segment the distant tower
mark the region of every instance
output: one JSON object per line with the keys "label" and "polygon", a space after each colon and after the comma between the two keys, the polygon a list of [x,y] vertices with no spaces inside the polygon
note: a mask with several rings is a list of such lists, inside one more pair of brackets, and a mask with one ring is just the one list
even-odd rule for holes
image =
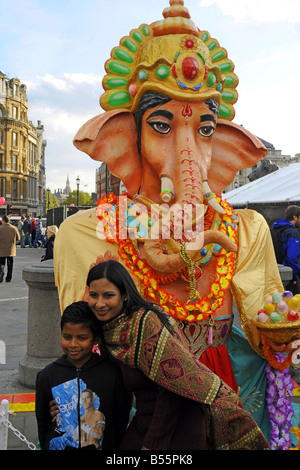
{"label": "distant tower", "polygon": [[71,188],[69,180],[69,176],[68,174],[66,183],[65,194],[68,196],[70,194],[71,190]]}

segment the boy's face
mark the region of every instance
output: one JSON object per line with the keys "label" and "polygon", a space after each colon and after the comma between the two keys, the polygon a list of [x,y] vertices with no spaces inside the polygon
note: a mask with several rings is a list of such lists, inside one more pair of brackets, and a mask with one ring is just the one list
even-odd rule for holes
{"label": "boy's face", "polygon": [[91,357],[92,353],[92,349],[95,344],[97,344],[97,340],[94,336],[90,328],[85,327],[83,324],[78,324],[66,323],[63,327],[61,334],[61,343],[63,351],[66,355],[68,359],[76,368],[80,368]]}

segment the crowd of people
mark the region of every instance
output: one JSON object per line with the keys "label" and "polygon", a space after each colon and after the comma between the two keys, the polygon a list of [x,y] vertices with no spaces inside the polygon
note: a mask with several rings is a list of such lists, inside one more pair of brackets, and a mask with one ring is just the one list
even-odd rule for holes
{"label": "crowd of people", "polygon": [[45,247],[45,238],[42,221],[42,216],[35,218],[30,215],[26,217],[23,215],[19,221],[17,227],[19,231],[20,235],[21,243],[21,247],[24,248],[27,246],[31,248],[33,247],[36,248],[39,246]]}
{"label": "crowd of people", "polygon": [[[13,261],[16,254],[16,246],[19,241],[21,248],[39,248],[37,247],[45,248],[45,254],[41,257],[41,261],[45,261],[49,259],[53,259],[53,254],[54,242],[58,229],[56,225],[48,226],[46,229],[46,233],[43,227],[42,215],[35,218],[30,215],[26,216],[22,215],[16,226],[12,223],[10,215],[4,215],[0,220],[0,283],[2,283],[5,277],[6,282],[11,282],[13,271]],[[5,266],[6,268],[6,276],[5,276]]]}

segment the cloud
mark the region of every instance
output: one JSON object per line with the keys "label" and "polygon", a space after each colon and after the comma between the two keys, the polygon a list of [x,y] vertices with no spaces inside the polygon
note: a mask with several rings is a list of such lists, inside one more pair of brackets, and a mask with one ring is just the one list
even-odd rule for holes
{"label": "cloud", "polygon": [[207,7],[216,6],[221,10],[224,15],[233,17],[238,22],[272,23],[277,22],[282,22],[286,21],[290,23],[295,24],[300,21],[300,4],[299,0],[225,0],[200,0],[200,7]]}
{"label": "cloud", "polygon": [[45,154],[46,162],[46,173],[47,185],[52,190],[65,187],[67,175],[69,176],[72,189],[76,189],[75,181],[78,173],[82,181],[82,189],[90,193],[95,191],[95,171],[100,165],[85,154],[76,149],[73,144],[73,139],[76,133],[83,124],[93,117],[102,112],[99,103],[99,97],[103,91],[101,85],[102,77],[91,73],[66,73],[57,76],[47,73],[42,76],[37,76],[30,80],[21,80],[27,87],[27,94],[30,105],[29,112],[29,119],[35,123],[40,119],[44,127],[44,138],[47,142]]}
{"label": "cloud", "polygon": [[82,124],[91,117],[89,114],[82,113],[80,114],[73,113],[71,109],[69,111],[58,107],[53,105],[53,106],[48,105],[47,107],[33,106],[31,108],[31,115],[33,112],[35,116],[43,116],[43,122],[46,122],[46,132],[48,136],[48,140],[55,141],[62,136],[67,136],[74,135]]}
{"label": "cloud", "polygon": [[36,77],[39,79],[44,83],[49,85],[55,89],[61,92],[70,92],[72,88],[68,82],[65,79],[57,78],[50,74],[46,74],[45,76],[41,77]]}
{"label": "cloud", "polygon": [[89,73],[90,74],[82,73],[65,73],[64,72],[63,77],[71,83],[76,84],[81,84],[98,85],[99,83],[99,76]]}
{"label": "cloud", "polygon": [[36,81],[24,80],[24,83],[27,85],[28,89],[43,93],[44,89],[47,88],[53,89],[59,92],[64,93],[76,92],[79,85],[88,85],[98,89],[103,77],[101,77],[91,73],[86,74],[84,73],[63,73],[60,77],[56,77],[49,73],[45,74],[46,75],[36,77]]}
{"label": "cloud", "polygon": [[299,62],[300,50],[296,50],[296,51],[287,52],[280,54],[269,55],[269,56],[259,59],[252,61],[245,62],[242,66],[245,67],[252,67],[263,64],[270,63],[279,63],[285,61],[292,60],[295,58],[296,61]]}

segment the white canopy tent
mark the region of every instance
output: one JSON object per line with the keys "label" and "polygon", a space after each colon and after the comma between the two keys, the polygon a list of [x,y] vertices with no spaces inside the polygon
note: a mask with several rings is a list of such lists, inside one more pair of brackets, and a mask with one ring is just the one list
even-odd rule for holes
{"label": "white canopy tent", "polygon": [[240,205],[250,203],[262,203],[287,202],[300,201],[300,163],[294,163],[240,187],[224,194],[224,198],[232,205]]}

